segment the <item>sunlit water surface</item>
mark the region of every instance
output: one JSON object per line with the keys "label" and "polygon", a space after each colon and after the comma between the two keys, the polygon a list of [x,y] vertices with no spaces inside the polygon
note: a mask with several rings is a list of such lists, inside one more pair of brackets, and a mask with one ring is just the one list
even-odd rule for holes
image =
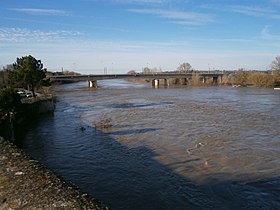
{"label": "sunlit water surface", "polygon": [[[181,87],[152,89],[149,85],[132,83],[121,80],[99,81],[99,88],[94,90],[86,88],[86,83],[69,84],[56,87],[57,100],[55,113],[50,116],[44,116],[37,122],[23,129],[19,145],[44,164],[94,197],[99,199],[113,209],[280,209],[280,92],[272,89],[220,87]],[[105,119],[109,120],[112,127],[107,129],[95,129],[94,125]],[[83,131],[79,128],[87,128]]]}

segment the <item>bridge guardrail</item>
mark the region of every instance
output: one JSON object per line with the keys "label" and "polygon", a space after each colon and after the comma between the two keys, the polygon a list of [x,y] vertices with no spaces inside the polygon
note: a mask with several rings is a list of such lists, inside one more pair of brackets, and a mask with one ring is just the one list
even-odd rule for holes
{"label": "bridge guardrail", "polygon": [[192,77],[194,73],[198,73],[202,76],[219,76],[225,74],[225,72],[221,71],[203,71],[197,72],[193,71],[195,72],[179,73],[164,73],[144,74],[139,73],[135,74],[106,74],[92,75],[94,74],[86,75],[61,75],[49,76],[48,78],[52,81],[67,81],[65,80],[72,81],[78,81],[95,80],[116,79],[134,78],[153,79],[177,78]]}

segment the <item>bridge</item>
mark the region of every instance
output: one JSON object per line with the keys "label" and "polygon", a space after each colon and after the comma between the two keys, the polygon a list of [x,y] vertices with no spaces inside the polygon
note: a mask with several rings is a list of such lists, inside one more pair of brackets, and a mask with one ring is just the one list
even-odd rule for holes
{"label": "bridge", "polygon": [[122,79],[141,79],[152,80],[152,85],[156,87],[160,85],[160,80],[163,80],[165,86],[169,86],[169,79],[176,79],[176,78],[189,80],[193,77],[195,73],[198,73],[201,80],[205,84],[206,80],[210,80],[214,83],[221,83],[222,81],[222,76],[226,73],[223,71],[195,71],[197,72],[179,73],[158,73],[144,74],[140,73],[132,74],[100,74],[92,75],[94,74],[84,75],[58,75],[48,76],[49,80],[55,82],[61,82],[66,81],[73,82],[84,81],[88,81],[89,87],[93,87],[96,88],[97,86],[97,81],[99,80]]}

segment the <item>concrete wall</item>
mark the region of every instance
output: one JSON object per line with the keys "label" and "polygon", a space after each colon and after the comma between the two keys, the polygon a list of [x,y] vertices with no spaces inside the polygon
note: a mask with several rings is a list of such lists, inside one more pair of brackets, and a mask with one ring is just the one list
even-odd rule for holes
{"label": "concrete wall", "polygon": [[54,101],[52,97],[51,99],[39,100],[35,102],[31,103],[28,103],[24,104],[26,111],[28,115],[31,114],[36,114],[34,115],[45,113],[54,111],[55,107]]}

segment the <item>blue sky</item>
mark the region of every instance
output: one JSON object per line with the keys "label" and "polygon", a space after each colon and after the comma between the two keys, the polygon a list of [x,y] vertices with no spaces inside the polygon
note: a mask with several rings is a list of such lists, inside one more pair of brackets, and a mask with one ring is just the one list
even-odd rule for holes
{"label": "blue sky", "polygon": [[182,62],[189,62],[196,70],[223,69],[229,70],[241,68],[267,70],[275,57],[280,54],[280,0],[173,0],[46,0],[42,1],[34,0],[2,0],[0,11],[0,67],[15,62],[16,58],[27,55],[32,55],[36,58],[41,60],[48,70],[59,71],[63,68],[67,70],[73,70],[83,73],[103,73],[105,66],[108,73],[125,73],[132,69],[140,72],[143,67],[158,68],[165,70],[175,70]]}

